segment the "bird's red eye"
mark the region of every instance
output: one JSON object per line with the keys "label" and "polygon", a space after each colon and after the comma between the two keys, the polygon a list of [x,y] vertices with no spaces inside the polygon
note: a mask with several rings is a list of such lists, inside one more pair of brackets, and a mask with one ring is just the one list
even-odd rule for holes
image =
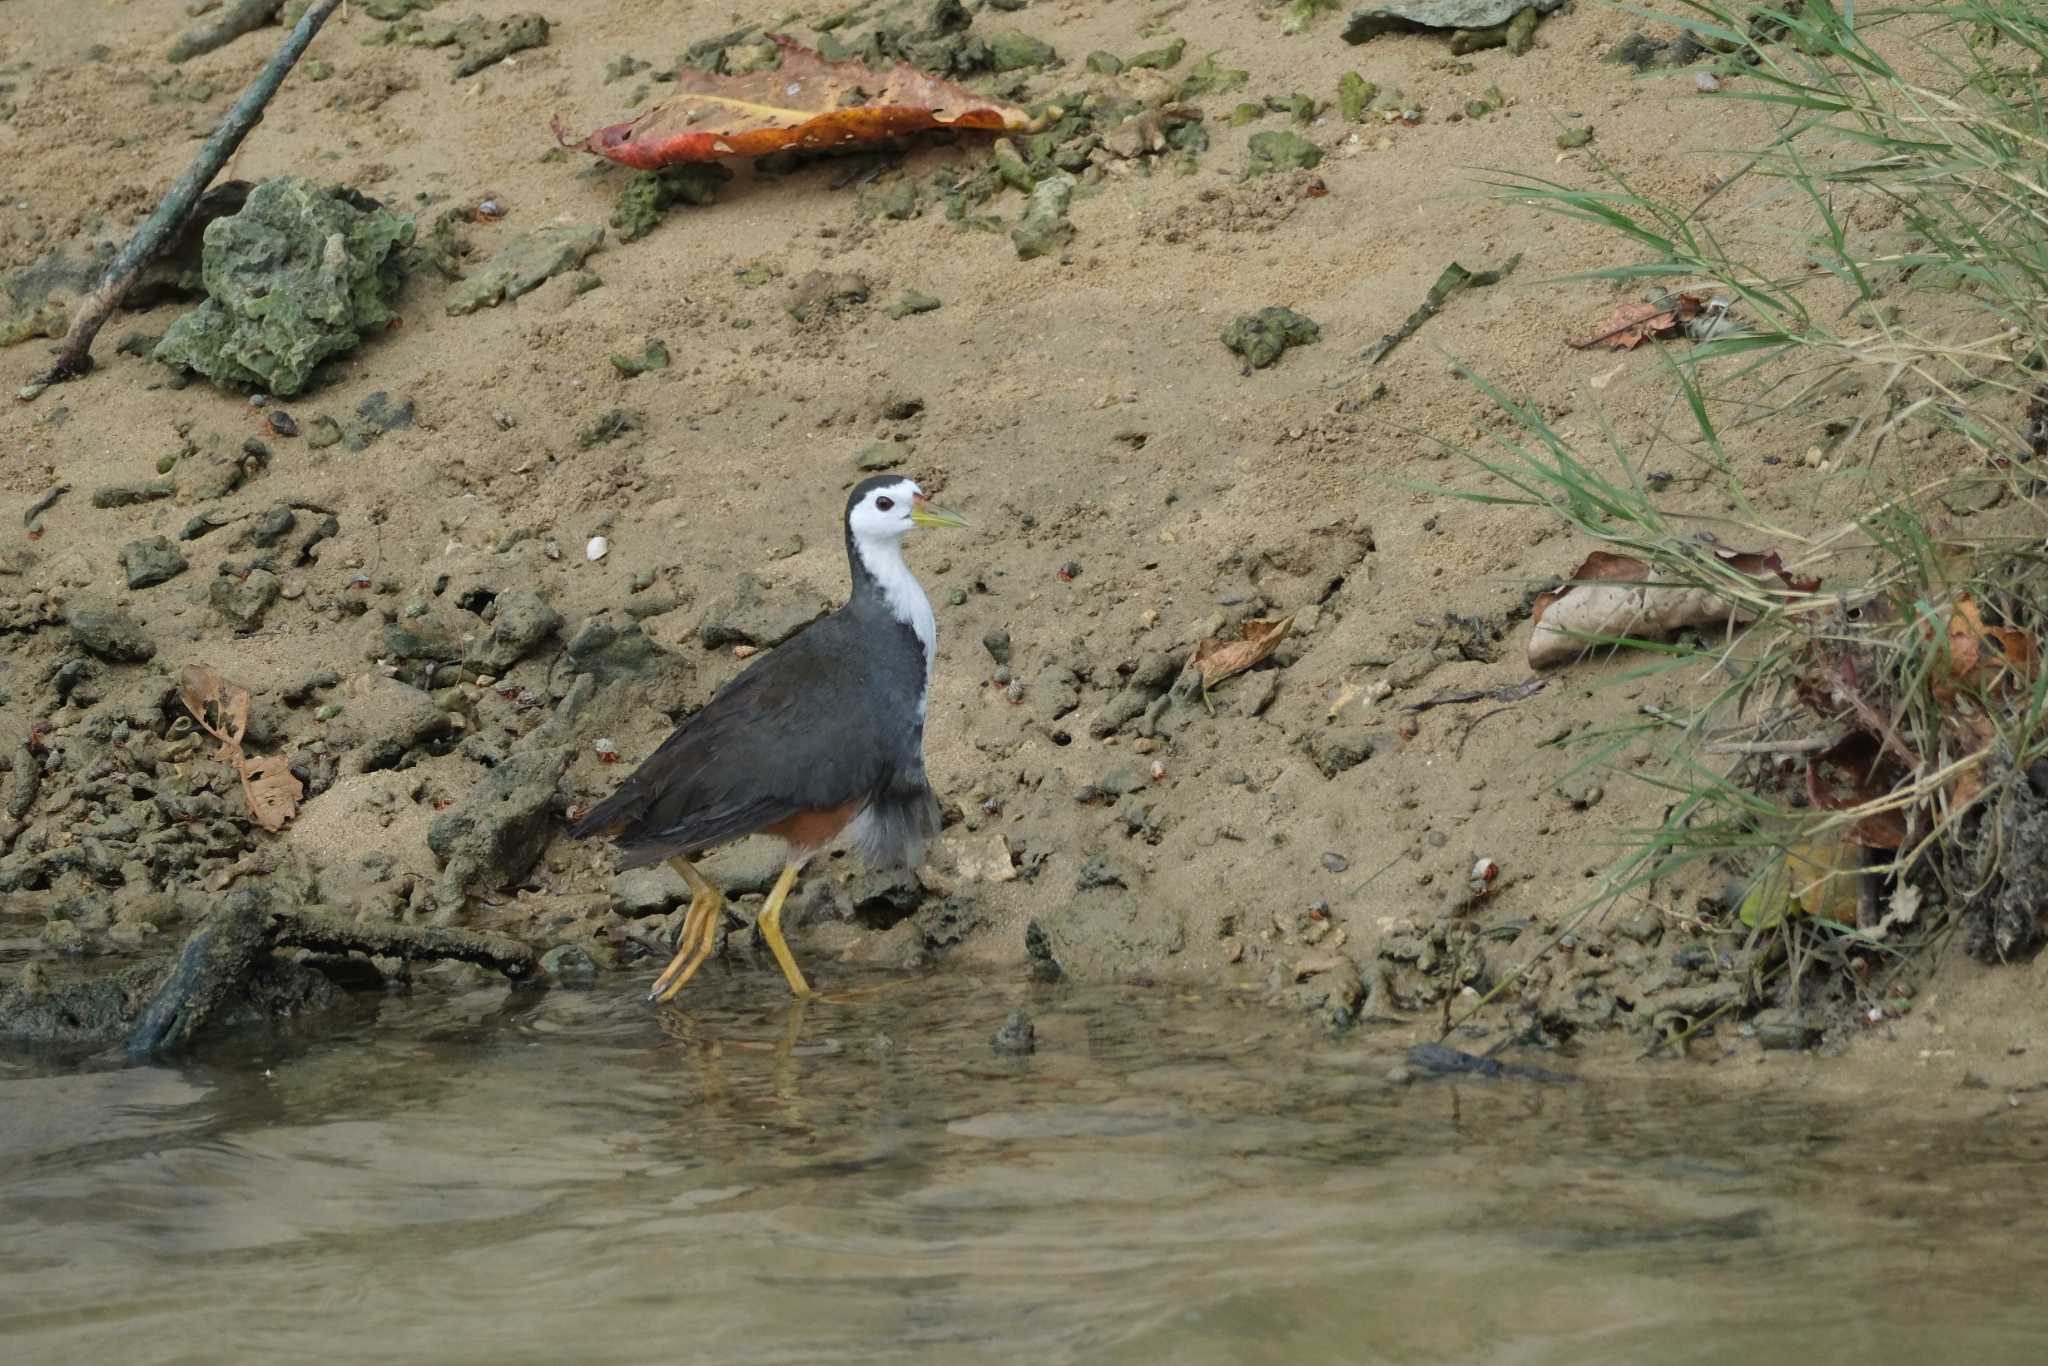
{"label": "bird's red eye", "polygon": [[893,508],[893,501],[889,497],[883,496],[877,498],[875,506],[880,511],[887,512]]}

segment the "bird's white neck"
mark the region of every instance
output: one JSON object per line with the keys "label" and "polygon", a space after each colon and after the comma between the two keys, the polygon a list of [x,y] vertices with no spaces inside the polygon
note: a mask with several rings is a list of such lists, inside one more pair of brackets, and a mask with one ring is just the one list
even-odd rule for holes
{"label": "bird's white neck", "polygon": [[911,629],[923,647],[928,685],[935,659],[936,627],[934,612],[927,597],[906,563],[899,537],[856,536],[855,547],[864,567],[877,584],[893,616]]}

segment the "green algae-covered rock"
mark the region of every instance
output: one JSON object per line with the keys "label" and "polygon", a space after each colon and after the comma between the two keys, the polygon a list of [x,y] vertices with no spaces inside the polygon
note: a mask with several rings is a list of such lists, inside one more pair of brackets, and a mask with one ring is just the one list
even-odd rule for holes
{"label": "green algae-covered rock", "polygon": [[188,367],[222,384],[246,385],[285,397],[303,392],[320,362],[356,347],[366,333],[387,323],[404,274],[399,253],[413,241],[414,221],[350,191],[320,186],[299,177],[281,177],[256,186],[239,212],[207,226],[201,267],[207,301],[175,322],[152,353],[161,362]]}
{"label": "green algae-covered rock", "polygon": [[1320,327],[1312,320],[1285,307],[1268,307],[1254,314],[1240,316],[1231,322],[1222,333],[1222,344],[1243,357],[1254,368],[1264,368],[1275,363],[1286,349],[1320,340]]}

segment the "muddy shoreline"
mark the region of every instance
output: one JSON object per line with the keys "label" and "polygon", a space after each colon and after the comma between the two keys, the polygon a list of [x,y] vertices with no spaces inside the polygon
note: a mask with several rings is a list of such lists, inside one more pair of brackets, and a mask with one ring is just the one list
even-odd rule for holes
{"label": "muddy shoreline", "polygon": [[[1515,976],[1460,1044],[1639,1052],[1673,1036],[1703,1061],[1923,1047],[1954,1023],[1943,1009],[1859,1029],[1837,1016],[1749,1015],[1754,959],[1728,929],[1725,869],[1565,932],[1597,874],[1659,803],[1652,746],[1637,741],[1578,767],[1616,717],[1683,700],[1687,682],[1588,662],[1527,688],[1527,600],[1581,557],[1540,510],[1448,502],[1416,487],[1468,477],[1430,438],[1474,442],[1506,425],[1452,358],[1576,430],[1642,435],[1662,419],[1655,357],[1571,352],[1561,339],[1612,296],[1559,278],[1614,249],[1596,235],[1461,192],[1442,167],[1509,163],[1594,183],[1586,139],[1648,184],[1702,181],[1758,133],[1750,113],[1605,59],[1628,31],[1618,13],[1579,5],[1543,19],[1529,55],[1405,30],[1349,46],[1337,20],[1284,36],[1278,10],[984,5],[945,51],[1020,102],[1074,92],[1174,113],[1127,147],[1077,113],[1055,143],[1000,155],[975,134],[656,187],[553,146],[551,115],[594,128],[635,108],[686,42],[721,33],[725,13],[698,5],[654,34],[636,5],[603,3],[522,28],[516,6],[483,3],[477,31],[424,47],[360,5],[335,18],[228,172],[241,184],[344,185],[409,225],[384,231],[389,294],[289,397],[212,384],[156,357],[192,298],[191,262],[103,334],[96,374],[0,412],[0,727],[6,806],[0,826],[0,1036],[87,1047],[130,1038],[186,940],[241,895],[375,935],[477,933],[516,944],[556,986],[654,971],[688,897],[668,869],[617,875],[606,850],[569,841],[563,824],[742,666],[826,611],[845,591],[837,505],[863,472],[898,467],[974,521],[973,534],[911,544],[941,635],[928,750],[946,833],[916,876],[877,876],[834,858],[805,879],[785,923],[817,970],[1045,974],[1235,992],[1332,1027],[1429,1031]],[[60,0],[11,0],[0,143],[9,165],[0,268],[61,300],[144,213],[282,30],[271,25],[171,65],[185,15],[75,14]],[[388,951],[286,947],[214,1018],[308,1016],[416,975]],[[274,834],[252,819],[237,771],[188,721],[177,680],[196,663],[249,690],[248,753],[280,757],[304,790],[296,817]],[[1758,498],[1790,518],[1822,489],[1797,429],[1752,432]],[[1283,618],[1290,632],[1269,658],[1199,698],[1183,682],[1196,643]],[[705,864],[734,898],[723,950],[743,962],[774,851],[740,846]],[[1516,272],[1457,299],[1372,363],[1451,263]],[[1000,27],[1049,45],[1050,59],[1009,68],[966,39]],[[1930,979],[1944,1006],[2011,989],[1944,962]],[[23,376],[45,360],[39,338],[0,351]],[[1906,482],[1954,455],[1930,445],[1901,462]],[[488,982],[492,968],[424,969],[420,981]],[[1125,63],[1180,41],[1172,66]],[[1074,180],[1055,214],[1041,186]]]}

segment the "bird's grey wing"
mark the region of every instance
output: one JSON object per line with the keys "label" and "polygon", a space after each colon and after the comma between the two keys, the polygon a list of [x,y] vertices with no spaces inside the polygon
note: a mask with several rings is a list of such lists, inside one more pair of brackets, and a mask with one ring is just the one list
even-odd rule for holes
{"label": "bird's grey wing", "polygon": [[575,828],[577,835],[612,833],[638,863],[703,849],[759,830],[803,811],[827,809],[872,791],[886,780],[890,754],[869,726],[872,688],[856,651],[846,650],[836,620],[830,617],[764,656],[691,717],[608,799],[594,807]]}

